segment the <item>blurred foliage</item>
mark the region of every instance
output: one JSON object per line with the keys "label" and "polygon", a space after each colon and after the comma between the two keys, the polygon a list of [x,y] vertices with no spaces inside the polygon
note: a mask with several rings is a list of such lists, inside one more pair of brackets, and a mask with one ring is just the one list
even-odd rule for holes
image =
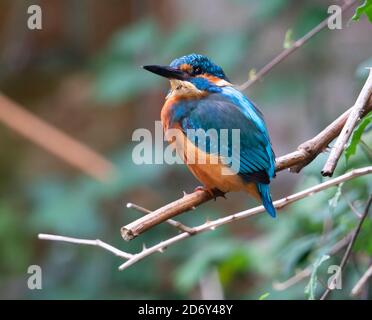
{"label": "blurred foliage", "polygon": [[[152,209],[180,196],[182,189],[191,188],[194,183],[187,180],[191,176],[185,169],[172,166],[134,166],[131,157],[132,145],[119,138],[111,159],[119,169],[118,175],[107,184],[102,184],[85,177],[70,177],[64,174],[47,172],[31,180],[23,179],[23,171],[18,170],[22,158],[32,166],[26,151],[14,153],[8,144],[1,147],[10,151],[2,154],[0,174],[7,192],[0,200],[0,296],[39,299],[78,299],[99,298],[126,299],[199,298],[201,280],[216,269],[226,298],[249,299],[304,299],[318,296],[324,289],[316,278],[327,284],[327,266],[340,263],[341,254],[337,254],[322,262],[331,248],[354,228],[358,221],[349,206],[349,202],[361,212],[372,189],[372,180],[367,177],[362,177],[304,199],[282,210],[276,220],[263,215],[190,238],[167,249],[164,254],[156,254],[120,273],[116,268],[122,260],[98,248],[38,241],[37,234],[41,232],[88,238],[98,238],[129,252],[140,251],[144,243],[148,246],[174,235],[175,231],[166,225],[159,226],[127,244],[121,240],[119,228],[139,215],[125,208],[125,202],[137,199]],[[263,65],[270,57],[263,51],[265,39],[278,40],[274,52],[290,46],[293,40],[303,35],[326,17],[326,11],[321,3],[309,1],[295,11],[291,11],[295,0],[249,1],[236,0],[228,4],[237,6],[251,18],[237,28],[233,25],[217,32],[185,20],[170,28],[164,27],[159,18],[151,15],[142,15],[132,23],[118,28],[99,52],[91,57],[88,72],[92,71],[94,101],[107,106],[123,106],[129,124],[138,125],[148,110],[143,107],[141,99],[151,90],[156,91],[165,87],[164,82],[139,68],[145,64],[166,64],[176,57],[193,52],[199,52],[210,56],[230,74],[241,74],[245,78],[254,76],[255,70],[248,71],[252,62]],[[322,106],[314,111],[317,84],[325,75],[325,66],[314,62],[317,57],[325,55],[325,37],[319,35],[308,43],[305,50],[290,59],[308,59],[309,64],[300,70],[303,60],[296,60],[294,67],[285,63],[265,79],[264,85],[259,85],[252,90],[271,118],[274,129],[280,134],[282,123],[276,118],[284,117],[287,132],[280,138],[289,149],[291,135],[300,143],[303,123],[297,121],[297,114],[303,113],[317,117],[313,122],[306,118],[309,125],[321,126],[329,119]],[[358,268],[353,264],[348,265],[343,276],[343,290],[335,292],[334,298],[349,298],[350,289],[367,265],[372,253],[372,219],[367,217],[355,246],[355,258],[361,261]],[[368,127],[367,120],[363,120],[354,134],[345,156],[341,159],[335,175],[370,164],[369,150],[372,143],[372,134]],[[222,202],[218,200],[217,205],[211,202],[178,218],[191,226],[219,217],[235,208],[233,201]],[[290,179],[291,191],[298,191],[324,181],[319,173],[327,155],[321,155],[302,172],[297,185]],[[30,291],[25,287],[26,271],[29,264],[41,264],[43,271],[43,291]],[[285,281],[298,271],[315,264],[312,276],[283,291],[273,290],[273,281]],[[370,65],[370,59],[357,67],[356,74],[360,81],[365,75],[364,66]],[[294,13],[284,28],[278,29],[278,21],[287,19],[286,12]],[[66,123],[74,122],[74,108],[67,109]],[[99,117],[92,119],[94,129],[103,126]],[[246,208],[251,204],[243,194],[239,203]],[[129,102],[135,102],[137,108],[127,108]],[[106,135],[106,126],[97,135]],[[12,177],[18,177],[17,183],[11,182]],[[277,179],[284,179],[282,172]]]}
{"label": "blurred foliage", "polygon": [[[200,30],[193,24],[181,24],[172,31],[165,33],[160,29],[156,21],[150,18],[137,22],[116,32],[105,48],[92,63],[96,73],[95,90],[95,97],[98,101],[108,104],[123,103],[150,89],[158,87],[161,81],[152,75],[140,70],[141,65],[148,64],[168,64],[176,57],[194,52],[201,53],[212,57],[217,64],[224,66],[224,70],[228,73],[237,68],[238,62],[242,60],[251,40],[255,37],[254,30],[247,30],[243,28],[239,30],[233,29],[220,32],[218,37],[210,36],[207,31]],[[256,16],[260,16],[260,24],[268,21],[288,5],[289,0],[276,0],[258,3],[253,1],[244,4],[252,10]],[[306,17],[300,19],[299,28],[304,29],[303,23],[310,20]],[[309,15],[314,19],[314,14]],[[191,52],[189,48],[195,48]]]}
{"label": "blurred foliage", "polygon": [[209,38],[194,26],[189,24],[181,25],[167,34],[162,33],[153,19],[147,19],[136,23],[117,32],[112,38],[107,46],[93,63],[97,74],[95,86],[96,99],[101,102],[112,103],[125,102],[141,93],[158,86],[161,82],[155,77],[140,69],[141,64],[168,64],[173,59],[188,52],[188,48],[198,47],[198,52],[202,52],[207,55],[213,55],[215,61],[224,66],[227,71],[235,66],[235,62],[246,48],[245,33],[241,32],[227,32],[216,38]]}

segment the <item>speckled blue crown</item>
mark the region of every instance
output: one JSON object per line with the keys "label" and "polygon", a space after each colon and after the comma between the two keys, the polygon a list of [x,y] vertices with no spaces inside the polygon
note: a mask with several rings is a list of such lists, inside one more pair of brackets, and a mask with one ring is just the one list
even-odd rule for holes
{"label": "speckled blue crown", "polygon": [[203,55],[193,53],[193,54],[183,56],[172,61],[170,65],[172,67],[177,68],[183,64],[188,64],[192,66],[194,70],[200,70],[200,73],[204,73],[209,74],[228,81],[227,77],[221,67],[215,64],[207,57]]}

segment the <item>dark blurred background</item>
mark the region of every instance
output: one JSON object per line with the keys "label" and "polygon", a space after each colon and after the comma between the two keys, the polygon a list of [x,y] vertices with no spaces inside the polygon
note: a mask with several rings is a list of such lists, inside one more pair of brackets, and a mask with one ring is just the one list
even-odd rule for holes
{"label": "dark blurred background", "polygon": [[[130,252],[134,252],[177,233],[167,225],[161,225],[129,243],[122,241],[119,230],[121,226],[139,217],[139,213],[126,208],[125,202],[133,202],[150,209],[155,209],[181,196],[183,191],[191,192],[198,183],[184,166],[154,165],[135,166],[132,162],[132,132],[139,127],[154,130],[154,121],[158,119],[169,83],[141,69],[143,64],[166,64],[177,57],[194,52],[204,54],[223,67],[232,82],[239,84],[247,80],[253,69],[258,70],[283,49],[285,35],[297,39],[327,17],[327,8],[333,1],[296,0],[248,1],[207,0],[195,1],[167,0],[152,1],[86,0],[1,0],[0,5],[0,91],[32,113],[108,158],[118,168],[113,179],[104,183],[95,180],[21,136],[0,122],[0,298],[62,299],[219,298],[257,299],[263,295],[270,299],[307,299],[305,288],[308,278],[285,290],[277,291],[272,282],[284,281],[319,258],[326,246],[330,247],[351,229],[355,222],[345,199],[361,206],[372,185],[366,177],[343,185],[343,197],[338,197],[334,206],[335,188],[300,202],[282,211],[275,221],[266,214],[193,237],[143,261],[122,272],[117,271],[120,259],[97,248],[39,241],[36,235],[41,232],[104,240]],[[353,104],[367,76],[364,66],[370,65],[372,55],[371,26],[365,16],[358,23],[350,22],[353,9],[343,16],[342,30],[324,30],[257,83],[245,92],[260,108],[265,115],[277,157],[293,150],[301,143],[312,137]],[[238,193],[206,204],[178,219],[192,226],[257,204],[244,194]],[[323,154],[299,175],[281,171],[271,185],[275,199],[320,182],[320,170],[326,158]],[[364,236],[355,254],[358,265],[349,267],[343,286],[347,288],[336,293],[335,297],[346,297],[371,256],[372,246],[371,237]],[[43,290],[27,289],[27,267],[34,264],[41,265],[43,272]],[[40,5],[43,13],[42,30],[30,31],[27,27],[27,7],[32,4]],[[347,164],[343,159],[338,172],[371,163],[360,147],[357,153]],[[325,243],[318,245],[328,219],[334,221]],[[372,224],[369,220],[363,233],[372,232]],[[324,266],[323,279],[327,280],[327,270]],[[334,263],[339,263],[340,256],[334,256]],[[369,133],[364,142],[372,140]]]}

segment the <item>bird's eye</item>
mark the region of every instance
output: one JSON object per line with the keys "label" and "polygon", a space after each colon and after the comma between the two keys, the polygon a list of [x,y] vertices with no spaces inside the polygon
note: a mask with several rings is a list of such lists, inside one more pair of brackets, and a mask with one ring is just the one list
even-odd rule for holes
{"label": "bird's eye", "polygon": [[196,67],[193,69],[193,73],[196,74],[201,74],[202,72],[201,68],[200,67]]}

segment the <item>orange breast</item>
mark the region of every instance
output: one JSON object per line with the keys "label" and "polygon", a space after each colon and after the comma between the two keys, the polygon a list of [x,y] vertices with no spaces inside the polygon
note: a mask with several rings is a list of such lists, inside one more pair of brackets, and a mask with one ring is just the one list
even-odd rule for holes
{"label": "orange breast", "polygon": [[[172,137],[168,137],[167,132],[165,134],[166,138],[176,150],[177,153],[193,174],[207,189],[212,189],[217,188],[224,192],[246,190],[247,186],[243,179],[232,171],[223,163],[218,155],[209,154],[197,148],[187,137],[180,128],[179,124],[172,125]],[[226,174],[227,171],[231,174]]]}
{"label": "orange breast", "polygon": [[[175,148],[177,153],[193,174],[207,189],[213,189],[217,188],[223,192],[238,191],[244,190],[258,199],[260,198],[255,183],[247,183],[238,175],[233,172],[230,174],[226,174],[230,169],[223,163],[218,155],[209,154],[197,148],[187,137],[178,123],[171,124],[170,120],[171,120],[172,109],[178,101],[177,97],[170,97],[165,103],[161,112],[161,119],[165,134],[166,140]],[[168,135],[168,129],[172,129],[172,136]]]}

